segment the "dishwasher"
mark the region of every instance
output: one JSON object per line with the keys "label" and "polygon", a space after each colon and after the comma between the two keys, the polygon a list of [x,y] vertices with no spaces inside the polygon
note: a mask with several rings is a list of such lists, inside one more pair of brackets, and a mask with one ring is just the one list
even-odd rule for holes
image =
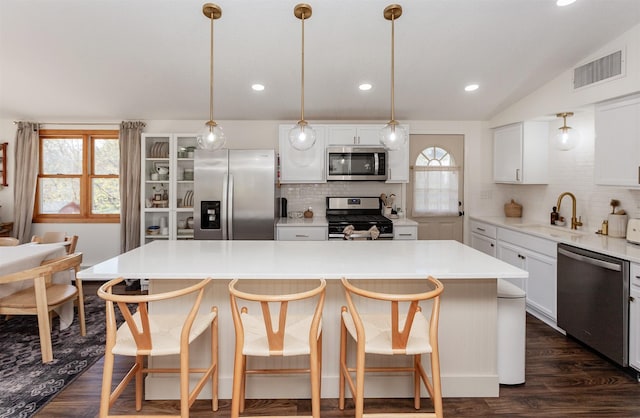
{"label": "dishwasher", "polygon": [[621,366],[626,367],[628,363],[629,280],[629,262],[621,259],[564,244],[558,244],[557,277],[557,325],[569,335],[595,350]]}

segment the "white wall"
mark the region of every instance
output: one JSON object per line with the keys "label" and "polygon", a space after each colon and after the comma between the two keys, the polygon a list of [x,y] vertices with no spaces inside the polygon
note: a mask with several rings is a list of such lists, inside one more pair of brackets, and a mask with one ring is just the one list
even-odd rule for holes
{"label": "white wall", "polygon": [[[492,152],[492,138],[490,128],[528,119],[550,120],[550,141],[562,123],[562,119],[554,117],[557,112],[573,111],[576,115],[567,119],[567,124],[581,132],[581,143],[571,151],[559,151],[550,146],[549,157],[549,185],[503,185],[495,184],[480,191],[481,196],[471,215],[503,215],[503,205],[513,199],[523,205],[523,218],[528,221],[548,222],[550,212],[562,192],[569,191],[575,194],[577,199],[577,215],[581,215],[584,225],[581,230],[596,232],[610,211],[609,203],[611,199],[620,200],[622,206],[631,216],[640,217],[640,191],[608,186],[598,186],[594,184],[594,103],[640,91],[640,24],[587,57],[575,65],[580,65],[622,48],[626,49],[626,77],[620,78],[572,91],[572,68],[566,71],[544,86],[494,117],[487,124],[481,147],[484,152]],[[486,185],[492,184],[492,173],[490,167],[474,172],[483,179],[477,182]],[[562,203],[562,215],[569,219],[571,215],[570,199],[566,198]]]}

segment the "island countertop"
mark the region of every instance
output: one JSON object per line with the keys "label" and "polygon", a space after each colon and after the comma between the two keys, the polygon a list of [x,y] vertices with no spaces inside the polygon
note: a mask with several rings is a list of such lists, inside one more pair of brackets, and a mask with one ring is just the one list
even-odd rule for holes
{"label": "island countertop", "polygon": [[95,265],[78,273],[78,277],[85,279],[109,279],[118,277],[163,279],[212,277],[220,279],[247,278],[314,278],[339,279],[343,277],[372,279],[403,278],[407,279],[422,278],[429,275],[442,279],[527,278],[528,273],[456,241],[417,240],[412,241],[392,240],[368,241],[312,241],[308,242],[276,241],[201,241],[186,240],[170,241],[157,240],[151,243]]}
{"label": "island countertop", "polygon": [[[351,241],[239,241],[158,240],[93,266],[77,274],[82,279],[108,280],[116,277],[149,279],[149,294],[174,290],[193,280],[208,277],[214,278],[204,297],[203,306],[217,306],[220,317],[219,341],[234,342],[234,329],[230,318],[228,284],[231,279],[255,279],[248,285],[263,293],[282,280],[290,281],[292,290],[307,278],[327,278],[327,295],[323,312],[323,397],[337,398],[339,383],[338,370],[340,322],[341,308],[345,303],[340,278],[362,279],[381,291],[393,293],[408,287],[414,293],[420,290],[422,279],[430,275],[442,280],[445,287],[441,305],[439,331],[443,397],[464,397],[471,396],[492,397],[500,395],[497,368],[497,278],[527,278],[528,273],[456,241],[399,240]],[[291,376],[283,381],[276,376],[255,376],[247,391],[247,398],[304,398],[309,396],[308,376]],[[412,397],[412,379],[401,374],[393,377],[368,376],[368,393],[374,397]],[[154,376],[146,378],[145,393],[146,399],[178,399],[177,377]],[[232,378],[233,352],[226,344],[220,351],[220,398],[229,399]],[[196,342],[192,349],[194,362],[204,361],[208,352],[208,338]],[[175,312],[183,307],[179,304],[153,307],[160,312]],[[299,368],[304,366],[304,359],[288,359]],[[268,360],[261,360],[259,367],[269,367]]]}

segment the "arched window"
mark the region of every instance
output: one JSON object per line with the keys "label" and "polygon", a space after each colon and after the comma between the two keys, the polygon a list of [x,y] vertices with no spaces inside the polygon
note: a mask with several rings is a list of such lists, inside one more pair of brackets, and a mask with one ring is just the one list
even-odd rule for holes
{"label": "arched window", "polygon": [[458,216],[458,196],[459,174],[460,167],[456,166],[453,156],[445,149],[433,146],[422,150],[416,159],[413,171],[413,201],[412,216]]}

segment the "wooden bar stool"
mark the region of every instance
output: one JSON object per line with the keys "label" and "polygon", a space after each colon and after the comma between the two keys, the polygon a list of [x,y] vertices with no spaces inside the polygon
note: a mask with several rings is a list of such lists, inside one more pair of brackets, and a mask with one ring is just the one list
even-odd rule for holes
{"label": "wooden bar stool", "polygon": [[[313,418],[320,418],[322,339],[322,312],[325,296],[326,281],[322,278],[312,289],[290,294],[255,294],[237,288],[250,280],[239,281],[235,279],[229,285],[231,307],[236,337],[231,414],[231,418],[237,418],[244,412],[246,380],[247,374],[277,374],[310,373],[311,385],[312,413]],[[254,369],[247,367],[247,356],[274,357],[301,356],[309,355],[309,368],[282,368]],[[247,306],[240,307],[239,302],[255,305],[255,312],[249,310]],[[315,307],[308,310],[308,302],[315,300]],[[292,305],[306,304],[301,308],[293,309]],[[289,310],[295,313],[288,314]]]}
{"label": "wooden bar stool", "polygon": [[[410,294],[390,294],[371,291],[355,286],[345,278],[341,278],[345,291],[347,306],[342,306],[340,349],[339,409],[343,410],[345,405],[345,382],[348,383],[354,401],[356,418],[375,416],[383,417],[435,417],[439,418],[443,417],[438,344],[438,327],[440,296],[444,289],[442,283],[433,277],[427,277],[431,289],[422,293]],[[414,408],[420,410],[420,379],[423,382],[433,402],[435,413],[364,414],[364,396],[365,372],[412,372],[414,377]],[[411,367],[396,367],[392,366],[372,367],[365,366],[365,354],[413,356],[413,363]],[[356,367],[347,366],[347,336],[354,338],[356,345]],[[366,309],[362,307],[366,299],[379,301],[390,308],[386,313],[377,309]],[[428,354],[430,358],[432,377],[430,381],[422,365],[422,354]],[[425,317],[419,303],[432,300],[430,318]],[[359,303],[361,310],[356,306],[356,299]],[[406,309],[406,313],[402,313],[401,308]],[[351,374],[355,372],[355,382]]]}
{"label": "wooden bar stool", "polygon": [[[106,331],[107,335],[100,407],[100,417],[111,417],[109,410],[131,380],[135,377],[136,393],[136,412],[142,409],[143,375],[149,373],[178,373],[180,377],[180,415],[166,415],[188,418],[190,408],[209,378],[212,384],[212,411],[218,410],[218,319],[216,306],[206,313],[198,312],[204,292],[211,279],[205,279],[194,285],[179,290],[147,295],[118,295],[113,293],[113,287],[122,282],[125,278],[116,278],[102,285],[98,291],[98,296],[106,301]],[[210,328],[211,332],[211,361],[207,368],[191,368],[189,361],[189,344]],[[182,297],[189,311],[167,314],[151,314],[148,305],[158,301],[163,301]],[[115,389],[111,390],[115,355],[135,356],[135,363]],[[146,368],[144,362],[146,356],[166,356],[169,355],[180,355],[180,368]],[[118,307],[126,321],[117,329],[114,302]],[[193,373],[202,375],[194,387],[190,391],[189,376]],[[127,304],[137,304],[137,312],[131,313]],[[149,417],[158,415],[134,415],[138,417]]]}

